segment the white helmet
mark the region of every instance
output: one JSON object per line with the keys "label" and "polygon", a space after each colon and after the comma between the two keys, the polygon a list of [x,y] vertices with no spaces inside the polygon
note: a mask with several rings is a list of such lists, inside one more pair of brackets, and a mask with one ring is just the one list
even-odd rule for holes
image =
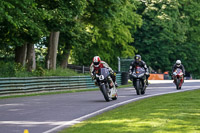
{"label": "white helmet", "polygon": [[99,65],[101,61],[100,57],[99,56],[95,56],[93,59],[94,67],[99,67]]}
{"label": "white helmet", "polygon": [[180,66],[181,65],[181,61],[179,60],[177,60],[176,63],[177,66]]}

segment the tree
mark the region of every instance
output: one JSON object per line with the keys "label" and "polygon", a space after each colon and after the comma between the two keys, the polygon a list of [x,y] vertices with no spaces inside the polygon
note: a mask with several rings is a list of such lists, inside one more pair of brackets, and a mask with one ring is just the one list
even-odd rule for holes
{"label": "tree", "polygon": [[187,39],[183,45],[183,53],[178,56],[184,57],[182,61],[185,67],[187,72],[192,73],[195,78],[199,78],[200,68],[198,67],[200,64],[199,59],[200,61],[200,52],[199,54],[200,48],[200,35],[199,37],[200,31],[200,15],[199,17],[200,9],[200,4],[198,0],[191,0],[193,1],[187,0],[183,0],[179,1],[181,6],[180,9],[180,10],[184,15],[188,17],[189,21],[189,27],[186,34],[187,35]]}
{"label": "tree", "polygon": [[143,17],[143,24],[141,28],[134,34],[135,38],[135,42],[132,45],[136,47],[137,50],[138,48],[138,53],[142,55],[143,60],[145,60],[147,64],[156,70],[160,69],[163,71],[171,70],[171,67],[176,59],[180,59],[177,53],[185,53],[181,51],[183,47],[182,46],[184,42],[186,42],[187,37],[186,33],[189,27],[188,26],[188,19],[185,15],[180,13],[178,1],[174,0],[174,1],[165,0],[161,1],[152,1],[154,0],[146,2],[142,2],[140,10],[139,15],[140,13]]}
{"label": "tree", "polygon": [[86,29],[92,37],[91,40],[83,45],[78,45],[74,46],[73,51],[73,55],[77,64],[81,64],[88,65],[91,63],[93,56],[98,55],[104,60],[110,64],[111,66],[116,68],[117,60],[117,56],[120,56],[124,57],[133,56],[136,50],[131,46],[127,45],[134,40],[131,33],[135,31],[137,27],[138,27],[142,24],[141,16],[135,13],[136,7],[136,2],[129,0],[126,1],[120,0],[115,1],[111,0],[103,0],[99,1],[97,0],[95,1],[89,1],[89,6],[85,9],[87,10],[84,16],[81,20],[85,22],[87,25]]}
{"label": "tree", "polygon": [[47,69],[54,69],[55,71],[56,67],[57,52],[57,49],[58,45],[59,37],[60,32],[59,31],[57,32],[51,32],[50,37],[48,49],[47,60]]}
{"label": "tree", "polygon": [[[43,19],[47,16],[44,16],[45,11],[42,9],[38,9],[37,4],[34,0],[23,0],[19,2],[20,1],[11,1],[13,0],[6,1],[2,0],[0,4],[2,5],[2,9],[0,13],[2,14],[2,18],[0,22],[1,24],[1,30],[4,31],[0,33],[0,40],[5,49],[11,48],[15,49],[15,61],[25,66],[25,64],[27,57],[35,57],[30,55],[34,54],[34,50],[27,50],[27,43],[28,45],[32,44],[32,45],[39,40],[46,30],[46,28],[42,25],[45,23],[42,23]],[[34,59],[30,60],[29,58],[28,62],[29,64],[33,64],[35,63],[30,61],[34,61]],[[33,52],[31,53],[28,52]]]}
{"label": "tree", "polygon": [[[70,32],[74,32],[70,30],[70,28],[74,29],[76,26],[75,22],[78,17],[81,16],[82,13],[87,3],[87,1],[85,0],[73,0],[67,1],[63,0],[53,1],[42,0],[38,0],[38,3],[41,3],[41,7],[43,7],[51,13],[53,17],[50,19],[46,21],[46,27],[47,25],[49,31],[51,31],[50,37],[48,45],[48,51],[49,51],[46,58],[47,63],[47,68],[50,69],[56,69],[57,59],[56,60],[57,54],[57,48],[65,48],[60,51],[64,51],[63,53],[69,53],[69,49],[65,49],[70,47],[74,44],[70,44],[65,42],[62,44],[61,44],[58,42],[59,38],[60,33],[63,38],[72,33],[67,33]],[[66,44],[71,45],[71,46],[65,46]],[[60,45],[62,46],[58,46],[58,43]],[[66,52],[65,50],[66,50],[68,51]],[[65,39],[60,39],[63,40]],[[64,40],[67,41],[69,40]],[[57,56],[60,57],[62,56]],[[68,59],[63,59],[66,60]]]}

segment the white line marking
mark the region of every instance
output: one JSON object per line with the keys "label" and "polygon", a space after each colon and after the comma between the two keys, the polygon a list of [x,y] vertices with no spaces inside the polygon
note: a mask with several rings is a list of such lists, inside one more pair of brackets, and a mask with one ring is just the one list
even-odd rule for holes
{"label": "white line marking", "polygon": [[[200,86],[189,86],[186,85],[182,86],[182,89],[187,88],[192,88],[190,87],[194,88],[193,87],[197,88],[200,87]],[[148,87],[147,90],[152,89],[157,89],[166,88],[170,88],[168,87]],[[170,86],[170,87],[174,87],[175,90],[176,88],[175,84],[174,86]],[[133,89],[132,87],[131,89]]]}
{"label": "white line marking", "polygon": [[[149,80],[150,84],[154,84],[167,83],[173,83],[173,80]],[[185,83],[196,82],[200,82],[200,80],[184,80]]]}
{"label": "white line marking", "polygon": [[1,104],[0,107],[9,106],[23,106],[25,104],[19,104],[15,103],[17,104]]}
{"label": "white line marking", "polygon": [[60,125],[64,123],[68,123],[72,121],[47,121],[43,122],[31,121],[0,121],[0,124],[17,125],[32,125],[30,126],[37,125]]}
{"label": "white line marking", "polygon": [[[129,103],[133,101],[135,101],[141,99],[147,98],[149,97],[156,96],[160,95],[173,93],[178,92],[183,92],[189,90],[196,90],[194,89],[186,89],[182,90],[177,90],[169,92],[160,93],[151,95],[144,96],[131,99],[129,99],[129,100],[114,104],[114,105],[109,106],[97,111],[83,116],[75,119],[71,121],[65,122],[61,125],[53,128],[42,133],[50,133],[54,131],[56,131],[61,128],[64,128],[66,126],[73,125],[79,123],[83,120],[92,116],[95,115],[99,114],[105,111],[118,106]],[[199,85],[198,87],[200,87]],[[196,89],[198,89],[197,87]]]}

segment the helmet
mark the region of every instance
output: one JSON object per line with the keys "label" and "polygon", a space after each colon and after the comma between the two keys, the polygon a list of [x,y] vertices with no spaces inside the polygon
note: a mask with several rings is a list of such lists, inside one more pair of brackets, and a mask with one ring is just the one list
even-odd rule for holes
{"label": "helmet", "polygon": [[93,59],[93,63],[95,67],[99,67],[99,65],[101,61],[100,57],[99,56],[95,56]]}
{"label": "helmet", "polygon": [[136,54],[134,58],[137,63],[141,61],[141,56],[137,54],[137,56]]}
{"label": "helmet", "polygon": [[176,65],[178,68],[181,64],[181,61],[179,60],[176,61]]}

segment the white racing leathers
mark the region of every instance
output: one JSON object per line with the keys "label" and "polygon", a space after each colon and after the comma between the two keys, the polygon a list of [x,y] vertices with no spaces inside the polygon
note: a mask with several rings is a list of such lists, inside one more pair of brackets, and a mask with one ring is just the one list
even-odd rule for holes
{"label": "white racing leathers", "polygon": [[[108,68],[110,73],[111,73],[112,76],[114,72],[112,69],[113,68],[110,68],[108,64],[106,62],[102,61],[101,61],[98,67],[95,67],[93,63],[90,65],[90,75],[94,81],[95,77],[95,74],[94,76],[95,71],[99,70],[101,68]],[[111,77],[110,80],[112,80]]]}

